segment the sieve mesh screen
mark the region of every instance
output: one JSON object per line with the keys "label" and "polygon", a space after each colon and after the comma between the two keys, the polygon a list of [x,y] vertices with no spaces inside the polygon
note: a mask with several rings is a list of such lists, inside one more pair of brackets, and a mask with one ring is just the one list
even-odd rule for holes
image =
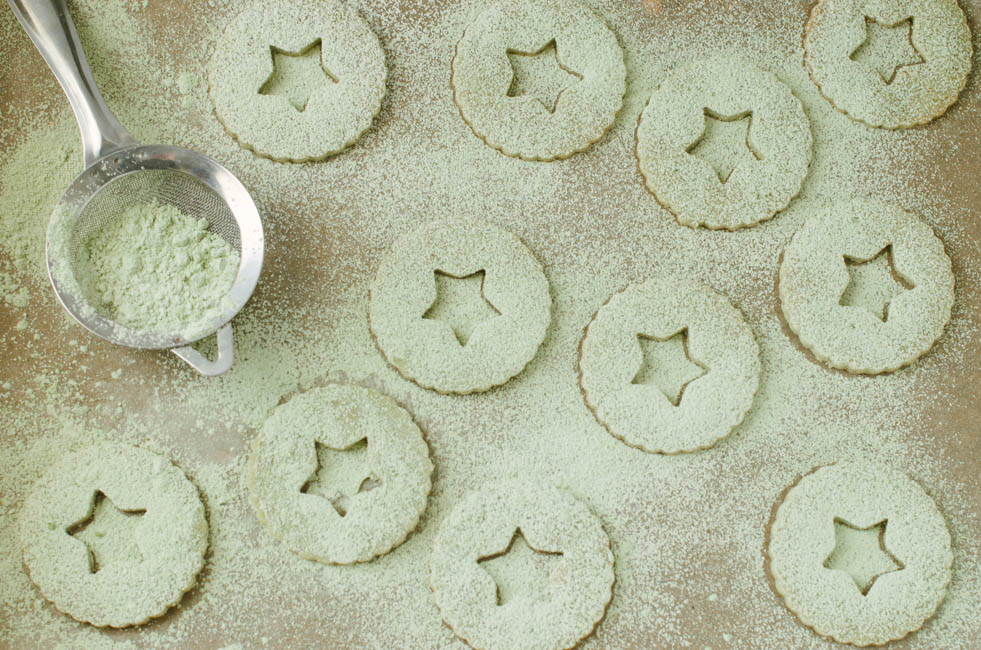
{"label": "sieve mesh screen", "polygon": [[155,202],[164,205],[172,205],[188,216],[209,221],[208,230],[228,242],[236,251],[241,252],[241,238],[238,225],[233,214],[223,199],[203,182],[185,173],[172,170],[146,170],[122,175],[105,184],[94,194],[81,211],[71,234],[70,251],[73,268],[78,265],[80,255],[84,253],[85,245],[95,232],[122,216],[128,208],[136,204]]}

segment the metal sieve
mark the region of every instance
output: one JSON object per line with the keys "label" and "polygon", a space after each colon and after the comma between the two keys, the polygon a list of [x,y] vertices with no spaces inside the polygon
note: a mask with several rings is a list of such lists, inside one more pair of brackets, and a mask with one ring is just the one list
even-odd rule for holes
{"label": "metal sieve", "polygon": [[[174,146],[138,144],[112,114],[97,89],[65,0],[8,0],[9,5],[64,89],[81,129],[85,170],[71,183],[55,208],[48,230],[46,250],[48,271],[55,293],[68,312],[87,329],[110,342],[137,348],[169,349],[203,375],[218,375],[230,369],[233,359],[231,320],[250,298],[260,275],[264,246],[263,229],[256,205],[243,185],[231,172],[208,156]],[[208,230],[226,240],[240,255],[240,265],[233,284],[221,307],[221,314],[210,322],[194,323],[190,333],[136,331],[116,321],[88,297],[88,291],[77,282],[76,273],[85,244],[98,229],[118,218],[132,205],[151,202],[174,206],[185,214],[208,222]],[[217,332],[218,356],[213,362],[189,346],[193,342]]]}

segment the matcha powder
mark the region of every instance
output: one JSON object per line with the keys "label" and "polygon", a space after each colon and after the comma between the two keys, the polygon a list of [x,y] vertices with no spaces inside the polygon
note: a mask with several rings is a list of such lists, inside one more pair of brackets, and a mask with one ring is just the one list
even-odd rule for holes
{"label": "matcha powder", "polygon": [[95,230],[86,242],[75,269],[77,280],[94,306],[120,324],[138,330],[171,333],[180,332],[184,338],[193,338],[195,325],[209,323],[220,315],[224,301],[236,277],[240,259],[238,252],[218,235],[208,231],[208,221],[185,215],[175,206],[149,202],[132,205],[117,218]]}

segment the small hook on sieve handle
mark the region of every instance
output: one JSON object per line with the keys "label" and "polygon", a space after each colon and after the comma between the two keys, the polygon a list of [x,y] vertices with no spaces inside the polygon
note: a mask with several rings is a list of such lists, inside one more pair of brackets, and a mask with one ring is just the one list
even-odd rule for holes
{"label": "small hook on sieve handle", "polygon": [[234,352],[232,328],[229,322],[217,331],[217,341],[218,351],[216,360],[211,361],[190,346],[171,348],[172,352],[200,373],[206,376],[217,376],[229,370],[233,364],[234,358]]}
{"label": "small hook on sieve handle", "polygon": [[68,98],[79,125],[83,142],[85,167],[89,166],[100,158],[115,150],[137,143],[108,108],[95,82],[65,0],[8,0],[11,9],[49,66]]}

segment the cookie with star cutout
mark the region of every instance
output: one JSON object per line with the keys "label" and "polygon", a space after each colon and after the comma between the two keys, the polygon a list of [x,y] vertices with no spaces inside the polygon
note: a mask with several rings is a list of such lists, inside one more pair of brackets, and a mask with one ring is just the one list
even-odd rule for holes
{"label": "cookie with star cutout", "polygon": [[653,453],[680,453],[709,448],[734,431],[750,408],[759,385],[760,364],[759,348],[752,331],[739,310],[720,294],[705,286],[678,278],[657,278],[627,287],[602,306],[584,331],[579,358],[580,383],[587,406],[610,434],[631,446]]}
{"label": "cookie with star cutout", "polygon": [[636,154],[648,191],[685,226],[732,230],[752,226],[775,216],[797,196],[808,171],[812,153],[812,134],[802,105],[786,84],[745,58],[733,53],[692,63],[673,72],[652,95],[639,120],[636,135]]}
{"label": "cookie with star cutout", "polygon": [[903,637],[916,630],[932,616],[944,598],[951,576],[952,556],[950,536],[945,520],[934,502],[919,484],[897,469],[874,462],[847,462],[821,467],[808,474],[787,491],[771,522],[767,547],[768,566],[776,589],[789,610],[806,626],[823,636],[858,646],[881,645]]}
{"label": "cookie with star cutout", "polygon": [[864,199],[835,204],[817,211],[801,227],[784,250],[778,276],[778,290],[783,316],[802,344],[826,365],[858,374],[888,373],[910,364],[926,353],[943,334],[954,303],[955,278],[942,242],[920,218],[892,203]]}
{"label": "cookie with star cutout", "polygon": [[489,6],[468,26],[457,45],[451,68],[451,82],[455,101],[464,120],[478,137],[502,153],[528,160],[543,161],[566,158],[591,146],[611,127],[624,98],[626,73],[623,55],[616,38],[600,17],[578,0],[509,0]]}
{"label": "cookie with star cutout", "polygon": [[360,386],[331,384],[301,393],[275,409],[252,443],[247,465],[246,480],[250,501],[262,525],[291,551],[306,559],[328,564],[349,564],[369,561],[400,545],[416,526],[426,506],[434,467],[423,434],[407,412],[389,397]]}
{"label": "cookie with star cutout", "polygon": [[572,648],[589,635],[602,620],[612,596],[614,580],[614,558],[608,537],[598,517],[584,503],[559,487],[521,480],[501,480],[469,493],[456,505],[442,523],[434,541],[430,565],[430,585],[443,621],[471,647],[489,650],[516,648]]}
{"label": "cookie with star cutout", "polygon": [[75,619],[99,627],[119,628],[138,625],[163,614],[194,586],[208,546],[208,526],[199,492],[181,470],[159,454],[128,445],[109,443],[92,446],[62,457],[35,485],[26,499],[20,522],[24,564],[41,593],[61,611]]}
{"label": "cookie with star cutout", "polygon": [[370,286],[369,326],[377,346],[387,361],[398,373],[423,387],[445,393],[465,394],[485,391],[502,384],[522,372],[543,342],[551,317],[550,287],[539,262],[517,236],[489,223],[458,219],[433,221],[398,239],[383,259]]}
{"label": "cookie with star cutout", "polygon": [[384,53],[375,34],[357,12],[339,0],[281,0],[273,3],[253,2],[230,23],[218,44],[208,67],[209,91],[219,120],[238,143],[264,157],[283,162],[320,161],[349,147],[369,128],[380,109],[385,92],[386,69]]}
{"label": "cookie with star cutout", "polygon": [[972,66],[973,45],[965,15],[956,0],[820,0],[812,10],[804,32],[804,61],[811,78],[822,94],[837,110],[869,126],[896,129],[925,124],[942,115],[954,103],[965,86]]}

